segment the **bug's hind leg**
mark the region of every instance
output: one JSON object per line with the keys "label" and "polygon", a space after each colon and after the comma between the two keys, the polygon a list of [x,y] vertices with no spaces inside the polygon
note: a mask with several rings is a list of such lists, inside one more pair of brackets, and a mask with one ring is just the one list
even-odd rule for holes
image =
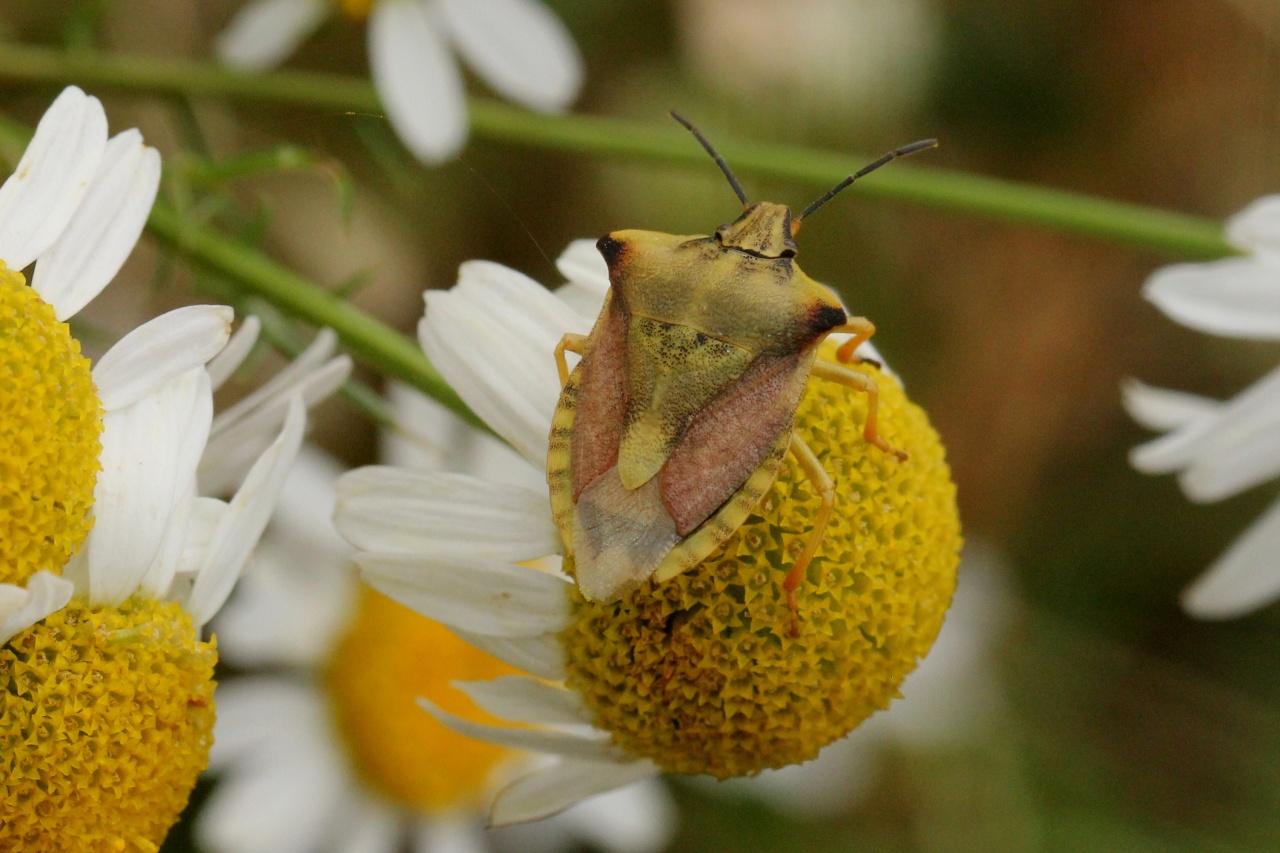
{"label": "bug's hind leg", "polygon": [[821,503],[813,528],[803,550],[783,582],[783,588],[790,617],[790,636],[799,637],[799,621],[796,591],[806,576],[808,567],[822,541],[826,526],[833,512],[835,487],[833,482],[811,449],[798,433],[793,432],[790,448],[807,479],[812,483],[819,495]]}
{"label": "bug's hind leg", "polygon": [[842,384],[855,390],[868,393],[868,407],[864,431],[865,440],[885,452],[893,455],[904,462],[908,457],[904,451],[892,447],[879,435],[877,427],[879,395],[878,387],[873,379],[863,373],[838,365],[818,361],[813,364],[812,376]]}
{"label": "bug's hind leg", "polygon": [[569,373],[565,352],[572,352],[580,356],[583,354],[587,336],[573,333],[565,333],[555,348],[554,353],[561,386],[563,387],[568,381]]}
{"label": "bug's hind leg", "polygon": [[874,324],[865,317],[849,317],[845,324],[832,330],[837,333],[848,333],[854,336],[839,347],[837,351],[837,359],[844,363],[853,363],[870,362],[879,367],[879,363],[871,359],[865,359],[855,355],[856,349],[873,336],[876,330]]}

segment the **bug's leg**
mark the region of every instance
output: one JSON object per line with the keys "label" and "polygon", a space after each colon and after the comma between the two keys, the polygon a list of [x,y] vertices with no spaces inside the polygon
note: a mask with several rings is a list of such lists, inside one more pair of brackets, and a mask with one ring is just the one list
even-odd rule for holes
{"label": "bug's leg", "polygon": [[833,511],[835,486],[812,450],[797,433],[793,432],[790,448],[807,479],[814,485],[821,499],[821,504],[808,541],[783,583],[790,620],[790,636],[799,637],[799,621],[796,591],[806,576],[807,570],[823,538],[826,526]]}
{"label": "bug's leg", "polygon": [[554,353],[560,381],[562,387],[568,382],[569,372],[565,355],[566,350],[582,356],[587,336],[573,333],[565,333],[555,348]]}
{"label": "bug's leg", "polygon": [[818,361],[813,364],[812,372],[813,376],[842,384],[855,390],[868,393],[868,408],[864,431],[865,440],[883,451],[891,454],[904,461],[908,458],[905,452],[891,447],[878,433],[877,426],[879,397],[878,388],[874,380],[864,374],[839,365]]}
{"label": "bug's leg", "polygon": [[854,355],[857,348],[872,337],[876,330],[874,324],[865,317],[849,317],[844,325],[834,328],[832,332],[852,334],[854,337],[842,344],[837,351],[837,359],[843,363],[860,362],[864,360]]}

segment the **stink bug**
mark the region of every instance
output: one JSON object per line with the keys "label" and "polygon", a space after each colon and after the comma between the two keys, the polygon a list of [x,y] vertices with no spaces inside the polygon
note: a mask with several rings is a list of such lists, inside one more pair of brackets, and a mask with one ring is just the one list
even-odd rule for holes
{"label": "stink bug", "polygon": [[[578,587],[589,600],[614,601],[651,577],[664,581],[696,566],[722,544],[752,512],[775,479],[789,450],[821,496],[822,504],[809,539],[783,583],[794,637],[798,632],[796,591],[821,541],[833,506],[834,485],[809,447],[793,429],[795,413],[810,376],[840,383],[870,396],[864,432],[866,442],[905,461],[907,455],[890,447],[876,432],[878,390],[872,378],[845,367],[815,361],[818,346],[832,331],[854,335],[837,350],[840,362],[857,362],[856,348],[876,331],[869,319],[849,316],[832,290],[808,277],[795,263],[795,236],[803,219],[857,179],[896,158],[936,146],[930,139],[892,151],[845,179],[794,218],[786,205],[749,201],[728,166],[699,131],[673,112],[722,169],[744,208],[739,218],[708,236],[680,236],[637,230],[611,232],[596,243],[609,268],[610,291],[590,335],[565,334],[554,352],[563,389],[552,422],[547,470],[554,519],[575,562]],[[567,369],[566,350],[582,356],[572,373]]]}

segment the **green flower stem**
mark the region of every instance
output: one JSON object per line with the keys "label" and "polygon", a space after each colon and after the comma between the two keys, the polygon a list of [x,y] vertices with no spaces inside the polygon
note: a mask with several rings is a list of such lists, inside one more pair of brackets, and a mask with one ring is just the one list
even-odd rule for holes
{"label": "green flower stem", "polygon": [[[897,165],[859,183],[858,193],[1059,230],[1193,258],[1216,258],[1236,253],[1224,239],[1219,222],[1190,215],[993,178],[914,165]],[[376,92],[366,80],[338,75],[284,71],[256,76],[208,64],[151,60],[92,52],[67,53],[7,43],[0,47],[0,78],[187,96],[214,96],[243,101],[290,103],[312,108],[381,114]],[[706,166],[706,154],[680,130],[593,116],[543,116],[483,98],[471,100],[472,132],[477,137],[523,145],[614,158],[625,158]],[[826,152],[790,145],[717,139],[718,148],[740,173],[799,180],[825,188],[867,159],[844,152]]]}
{"label": "green flower stem", "polygon": [[163,199],[157,199],[146,228],[160,241],[199,266],[235,280],[245,292],[259,296],[290,316],[333,329],[352,355],[382,373],[409,383],[480,428],[487,429],[440,376],[414,341],[267,257],[208,228],[183,217]]}

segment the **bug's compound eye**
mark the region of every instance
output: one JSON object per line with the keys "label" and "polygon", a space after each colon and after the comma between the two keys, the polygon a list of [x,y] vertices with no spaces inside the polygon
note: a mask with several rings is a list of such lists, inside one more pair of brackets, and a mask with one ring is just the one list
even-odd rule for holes
{"label": "bug's compound eye", "polygon": [[616,239],[612,234],[601,237],[596,244],[597,249],[610,267],[614,266],[621,258],[625,253],[626,245],[623,241]]}

